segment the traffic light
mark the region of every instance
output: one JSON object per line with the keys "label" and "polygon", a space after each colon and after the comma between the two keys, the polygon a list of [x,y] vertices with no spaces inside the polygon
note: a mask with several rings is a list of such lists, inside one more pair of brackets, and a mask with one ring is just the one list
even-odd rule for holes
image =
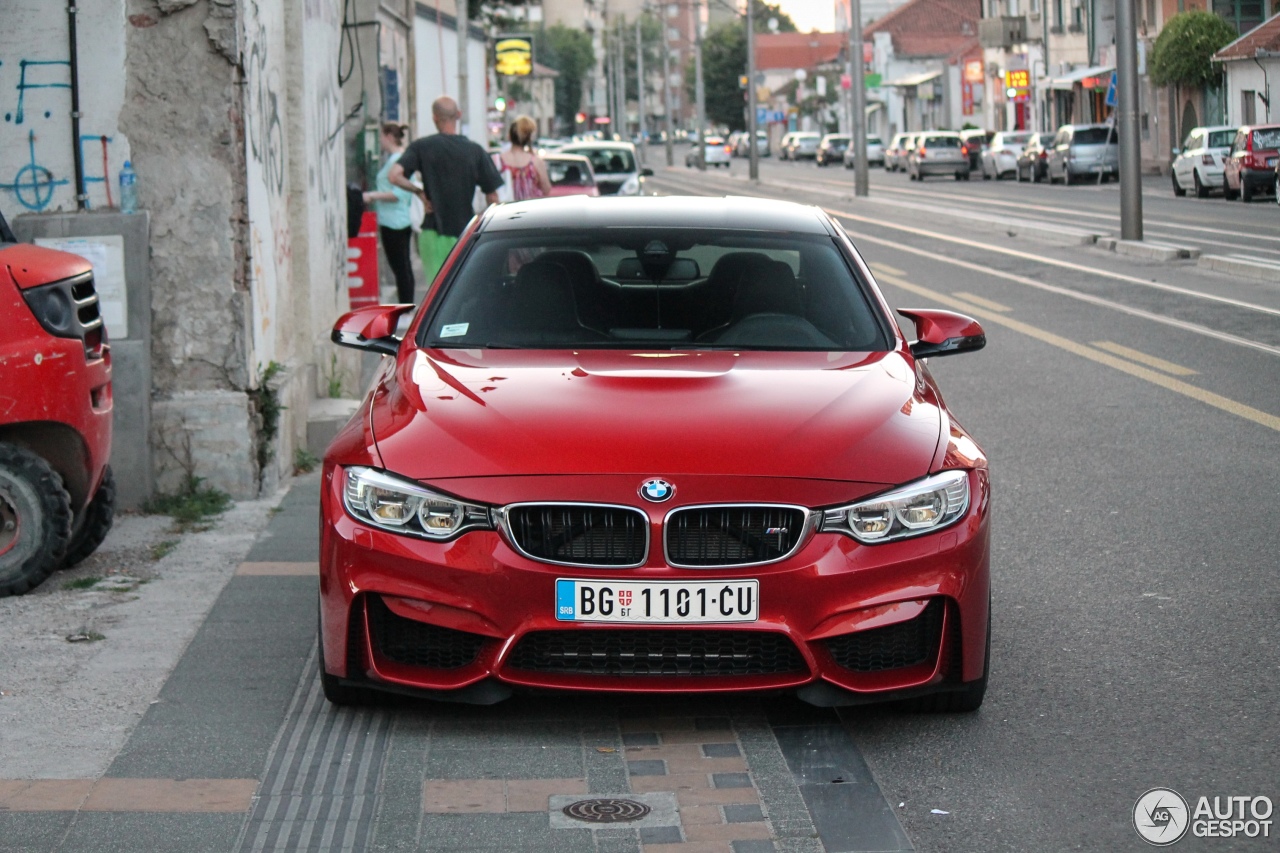
{"label": "traffic light", "polygon": [[587,115],[583,112],[578,112],[575,116],[575,120],[577,124],[585,123],[587,119]]}
{"label": "traffic light", "polygon": [[506,99],[500,96],[494,99],[494,109],[500,112],[505,112],[507,105]]}
{"label": "traffic light", "polygon": [[744,90],[747,88],[748,80],[747,75],[740,75],[738,79],[740,89]]}

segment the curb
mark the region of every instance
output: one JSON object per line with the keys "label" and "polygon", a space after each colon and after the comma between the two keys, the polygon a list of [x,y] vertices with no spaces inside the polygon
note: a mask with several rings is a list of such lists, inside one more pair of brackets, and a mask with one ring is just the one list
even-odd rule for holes
{"label": "curb", "polygon": [[1184,259],[1194,259],[1200,257],[1201,251],[1198,247],[1142,240],[1141,241],[1116,239],[1112,248],[1118,254],[1147,259],[1168,262]]}
{"label": "curb", "polygon": [[1264,259],[1238,255],[1200,255],[1198,262],[1200,267],[1246,278],[1280,283],[1280,265]]}

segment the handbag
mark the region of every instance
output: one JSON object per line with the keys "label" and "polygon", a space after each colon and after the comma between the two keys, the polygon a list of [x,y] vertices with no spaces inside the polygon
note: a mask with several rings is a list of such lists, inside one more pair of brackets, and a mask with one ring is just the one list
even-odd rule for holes
{"label": "handbag", "polygon": [[495,167],[498,171],[503,182],[499,187],[496,192],[499,203],[511,202],[515,200],[514,193],[512,186],[510,170],[502,159],[500,153],[493,153],[491,158]]}

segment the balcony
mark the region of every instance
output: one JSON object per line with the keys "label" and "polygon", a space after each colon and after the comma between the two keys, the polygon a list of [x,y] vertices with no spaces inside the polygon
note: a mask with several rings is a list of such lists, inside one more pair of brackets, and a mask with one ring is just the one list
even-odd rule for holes
{"label": "balcony", "polygon": [[991,18],[986,18],[979,21],[979,38],[982,48],[1007,49],[1027,41],[1027,33],[1026,18],[1022,16],[1002,16]]}

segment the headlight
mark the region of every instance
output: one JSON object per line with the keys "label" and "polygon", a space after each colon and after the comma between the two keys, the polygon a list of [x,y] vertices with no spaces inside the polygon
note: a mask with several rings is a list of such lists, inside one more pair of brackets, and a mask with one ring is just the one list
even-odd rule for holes
{"label": "headlight", "polygon": [[469,529],[493,529],[488,507],[466,503],[432,491],[417,484],[374,469],[359,467],[347,467],[344,501],[348,513],[361,521],[386,530],[432,540],[447,540]]}
{"label": "headlight", "polygon": [[631,176],[623,183],[619,190],[619,195],[631,195],[638,194],[640,190],[640,184],[638,176]]}
{"label": "headlight", "polygon": [[969,480],[967,471],[947,471],[859,503],[824,511],[820,529],[825,532],[843,533],[867,544],[889,541],[930,533],[950,525],[964,514],[969,504]]}

